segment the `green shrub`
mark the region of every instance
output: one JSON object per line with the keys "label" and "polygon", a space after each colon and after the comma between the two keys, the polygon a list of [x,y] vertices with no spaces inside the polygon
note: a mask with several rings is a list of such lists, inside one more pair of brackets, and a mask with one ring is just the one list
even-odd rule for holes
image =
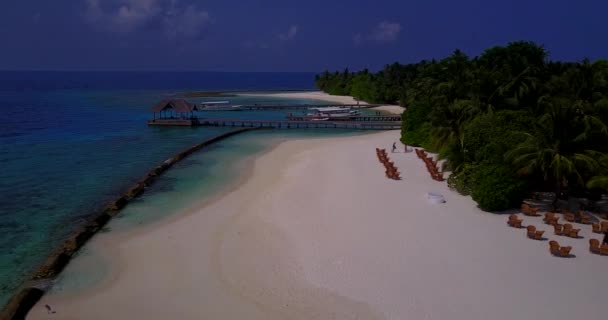
{"label": "green shrub", "polygon": [[519,205],[527,192],[527,186],[525,180],[519,179],[507,166],[489,165],[481,165],[476,167],[476,172],[474,176],[474,183],[471,194],[474,201],[476,201],[481,209],[487,211],[496,211],[503,210],[515,207]]}
{"label": "green shrub", "polygon": [[471,195],[472,191],[475,184],[474,177],[475,179],[475,171],[478,166],[470,164],[464,164],[458,172],[454,172],[448,177],[447,182],[449,187],[463,195]]}
{"label": "green shrub", "polygon": [[401,141],[406,144],[418,146],[428,146],[431,134],[431,124],[427,121],[427,117],[430,110],[430,106],[420,103],[422,104],[415,104],[407,107],[402,116],[402,122]]}

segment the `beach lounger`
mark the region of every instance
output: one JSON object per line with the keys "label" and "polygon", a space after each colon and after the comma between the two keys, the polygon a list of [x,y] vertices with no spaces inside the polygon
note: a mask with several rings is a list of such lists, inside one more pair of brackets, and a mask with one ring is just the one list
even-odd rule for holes
{"label": "beach lounger", "polygon": [[528,226],[527,227],[527,237],[531,239],[537,240],[541,240],[543,235],[544,231],[536,231],[536,230],[535,226],[530,225]]}
{"label": "beach lounger", "polygon": [[539,216],[541,215],[536,212],[540,209],[537,208],[534,208],[529,205],[524,203],[521,208],[522,213],[529,216]]}
{"label": "beach lounger", "polygon": [[559,224],[555,224],[553,225],[554,227],[554,233],[557,235],[564,235],[563,228],[563,226]]}
{"label": "beach lounger", "polygon": [[602,228],[600,223],[593,223],[592,226],[592,232],[597,233],[602,233]]}
{"label": "beach lounger", "polygon": [[560,246],[556,241],[552,240],[553,241],[549,241],[549,246],[550,252],[552,255],[559,256],[560,254]]}
{"label": "beach lounger", "polygon": [[608,244],[602,244],[599,249],[600,250],[600,254],[603,255],[608,255]]}
{"label": "beach lounger", "polygon": [[597,254],[601,254],[600,249],[600,241],[596,239],[589,239],[589,243],[590,247],[589,249],[591,253]]}
{"label": "beach lounger", "polygon": [[602,227],[602,232],[608,232],[608,221],[602,221],[601,223],[600,221],[601,229]]}
{"label": "beach lounger", "polygon": [[572,247],[571,246],[568,246],[564,247],[560,247],[559,249],[560,257],[568,257],[570,256],[570,252],[572,249]]}
{"label": "beach lounger", "polygon": [[564,219],[569,222],[576,222],[576,218],[574,214],[572,213],[565,213],[564,215]]}
{"label": "beach lounger", "polygon": [[591,216],[585,213],[581,212],[580,215],[581,215],[581,219],[580,223],[583,224],[591,224],[592,218]]}
{"label": "beach lounger", "polygon": [[510,226],[516,228],[522,228],[522,225],[523,219],[520,219],[516,216],[518,215],[510,215],[508,220],[507,223]]}
{"label": "beach lounger", "polygon": [[568,237],[575,238],[579,238],[578,232],[579,234],[580,230],[581,229],[572,229],[566,234]]}
{"label": "beach lounger", "polygon": [[544,222],[549,225],[553,225],[557,223],[559,219],[559,217],[555,216],[555,213],[546,213],[544,218],[543,219]]}
{"label": "beach lounger", "polygon": [[557,243],[557,241],[553,241],[553,240],[549,242],[550,253],[555,256],[562,257],[568,257],[570,256],[570,252],[573,248],[570,246],[562,247]]}

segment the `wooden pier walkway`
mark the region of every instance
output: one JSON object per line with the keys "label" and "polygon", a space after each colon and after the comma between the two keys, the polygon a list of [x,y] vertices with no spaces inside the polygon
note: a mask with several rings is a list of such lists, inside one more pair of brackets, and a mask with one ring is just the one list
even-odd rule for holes
{"label": "wooden pier walkway", "polygon": [[[391,122],[402,121],[402,117],[399,115],[387,115],[385,116],[358,116],[350,117],[342,119],[339,118],[331,119],[331,121],[340,121],[363,122]],[[308,116],[296,116],[290,115],[292,116],[287,116],[287,120],[294,121],[310,121],[311,118]]]}
{"label": "wooden pier walkway", "polygon": [[337,107],[357,109],[366,109],[381,106],[380,104],[314,104],[257,104],[253,105],[241,105],[233,110],[228,110],[224,108],[203,108],[199,110],[204,112],[213,111],[253,111],[276,110],[304,110],[316,108]]}
{"label": "wooden pier walkway", "polygon": [[314,128],[337,129],[374,130],[395,130],[401,128],[401,121],[309,121],[287,120],[255,120],[233,119],[221,119],[205,118],[203,119],[198,119],[198,125],[203,126],[242,127],[261,127],[285,129],[310,129]]}

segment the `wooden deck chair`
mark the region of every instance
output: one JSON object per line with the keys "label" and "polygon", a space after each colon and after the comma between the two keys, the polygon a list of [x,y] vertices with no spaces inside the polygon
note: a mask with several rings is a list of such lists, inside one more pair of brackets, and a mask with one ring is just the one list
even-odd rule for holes
{"label": "wooden deck chair", "polygon": [[583,224],[587,224],[587,225],[592,223],[592,218],[591,216],[587,214],[581,213],[581,219],[580,223]]}
{"label": "wooden deck chair", "polygon": [[522,228],[522,224],[523,220],[522,220],[517,217],[518,216],[513,214],[511,215],[510,215],[507,221],[507,224],[512,227],[517,228]]}
{"label": "wooden deck chair", "polygon": [[574,214],[570,213],[565,213],[564,215],[564,219],[569,222],[576,222],[576,218]]}
{"label": "wooden deck chair", "polygon": [[553,218],[549,220],[547,224],[552,225],[554,225],[558,223],[559,219],[559,217],[553,217]]}
{"label": "wooden deck chair", "polygon": [[545,231],[535,231],[533,239],[537,240],[541,240],[543,239],[542,236]]}
{"label": "wooden deck chair", "polygon": [[608,255],[608,244],[603,244],[599,247],[600,253],[602,255]]}
{"label": "wooden deck chair", "polygon": [[536,208],[534,208],[529,205],[524,203],[521,208],[522,213],[523,213],[528,216],[540,216],[540,214],[535,213],[539,210]]}
{"label": "wooden deck chair", "polygon": [[591,253],[597,254],[601,254],[600,249],[600,241],[596,239],[589,239],[589,243],[590,247],[589,249]]}
{"label": "wooden deck chair", "polygon": [[592,226],[592,232],[597,233],[602,233],[602,228],[600,223],[593,223]]}
{"label": "wooden deck chair", "polygon": [[580,230],[581,229],[572,229],[567,233],[567,237],[568,236],[572,238],[579,238],[578,232],[579,234]]}
{"label": "wooden deck chair", "polygon": [[537,213],[539,209],[540,208],[530,207],[529,211],[532,216],[540,216],[542,215]]}
{"label": "wooden deck chair", "polygon": [[559,250],[560,246],[557,241],[551,240],[550,242],[549,240],[549,245],[550,253],[553,255],[559,255]]}
{"label": "wooden deck chair", "polygon": [[549,225],[553,225],[557,223],[558,223],[559,217],[555,216],[555,213],[546,213],[544,218],[543,219],[544,222]]}
{"label": "wooden deck chair", "polygon": [[559,249],[560,257],[568,257],[570,256],[570,252],[572,249],[572,247],[571,246],[568,246],[564,247],[560,247]]}
{"label": "wooden deck chair", "polygon": [[608,230],[608,221],[604,221],[600,222],[602,232],[607,232]]}
{"label": "wooden deck chair", "polygon": [[563,228],[563,226],[559,224],[552,225],[554,226],[554,233],[557,235],[564,235]]}
{"label": "wooden deck chair", "polygon": [[510,221],[512,227],[517,228],[523,228],[522,224],[523,220],[512,220],[514,221]]}
{"label": "wooden deck chair", "polygon": [[533,239],[534,239],[536,230],[535,226],[529,225],[526,227],[527,231],[527,237]]}

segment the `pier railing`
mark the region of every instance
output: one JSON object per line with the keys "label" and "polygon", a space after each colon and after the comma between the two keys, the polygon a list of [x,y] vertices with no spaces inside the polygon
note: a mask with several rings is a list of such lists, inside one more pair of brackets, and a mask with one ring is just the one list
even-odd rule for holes
{"label": "pier railing", "polygon": [[381,106],[380,104],[255,104],[253,105],[239,105],[238,108],[231,109],[229,108],[202,108],[201,111],[236,111],[245,110],[249,111],[278,110],[299,110],[319,108],[333,107],[337,107],[357,109],[366,109]]}
{"label": "pier railing", "polygon": [[204,126],[231,127],[264,127],[282,129],[309,129],[313,128],[334,129],[378,130],[393,130],[401,128],[401,121],[312,121],[308,120],[304,121],[292,120],[256,120],[234,119],[224,119],[202,118],[199,121],[199,125]]}

